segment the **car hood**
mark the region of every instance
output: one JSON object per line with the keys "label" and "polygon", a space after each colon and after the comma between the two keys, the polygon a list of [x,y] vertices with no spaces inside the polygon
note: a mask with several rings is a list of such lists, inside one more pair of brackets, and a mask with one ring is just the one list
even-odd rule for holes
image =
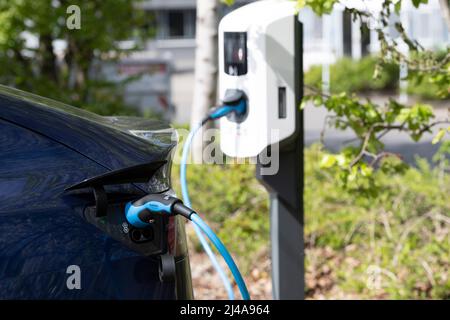
{"label": "car hood", "polygon": [[133,117],[104,117],[49,99],[11,88],[0,85],[0,118],[11,122],[39,133],[62,144],[87,157],[110,170],[115,170],[127,167],[150,162],[170,159],[171,152],[176,145],[177,140],[176,131],[163,122],[148,119]]}

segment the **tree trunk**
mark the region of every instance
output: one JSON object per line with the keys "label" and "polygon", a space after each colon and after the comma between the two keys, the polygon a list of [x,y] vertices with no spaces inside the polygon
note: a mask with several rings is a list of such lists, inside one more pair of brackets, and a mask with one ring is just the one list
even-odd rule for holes
{"label": "tree trunk", "polygon": [[41,34],[39,40],[39,49],[41,52],[42,61],[41,62],[41,74],[48,78],[52,80],[56,84],[58,84],[58,74],[56,56],[53,49],[53,39],[51,35],[47,34]]}
{"label": "tree trunk", "polygon": [[448,0],[440,0],[440,4],[442,12],[442,13],[447,24],[447,26],[450,30],[450,1]]}
{"label": "tree trunk", "polygon": [[[197,0],[196,37],[195,79],[193,102],[191,114],[191,128],[200,123],[210,108],[216,104],[217,98],[217,79],[218,71],[217,67],[218,55],[217,45],[218,14],[219,0]],[[201,162],[203,145],[201,131],[193,141],[192,150],[193,160],[197,163]]]}

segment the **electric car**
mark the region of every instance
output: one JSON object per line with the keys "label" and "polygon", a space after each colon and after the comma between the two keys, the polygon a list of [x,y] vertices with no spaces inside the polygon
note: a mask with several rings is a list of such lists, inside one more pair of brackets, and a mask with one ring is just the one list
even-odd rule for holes
{"label": "electric car", "polygon": [[156,216],[146,229],[135,229],[125,220],[124,209],[127,203],[151,193],[173,194],[170,179],[171,160],[176,144],[176,133],[169,126],[153,120],[130,117],[103,117],[48,99],[0,85],[0,299],[192,299],[192,285],[184,224],[181,217]]}

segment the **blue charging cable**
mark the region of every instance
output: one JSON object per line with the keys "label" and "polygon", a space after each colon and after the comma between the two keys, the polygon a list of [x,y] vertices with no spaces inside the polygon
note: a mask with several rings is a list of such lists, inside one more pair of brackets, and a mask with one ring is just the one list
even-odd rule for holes
{"label": "blue charging cable", "polygon": [[246,100],[241,96],[238,101],[234,101],[232,105],[226,104],[217,108],[211,112],[205,120],[215,120],[220,118],[226,116],[231,113],[235,113],[236,115],[241,116],[245,114],[246,113],[247,105]]}
{"label": "blue charging cable", "polygon": [[[229,300],[234,300],[234,293],[230,282],[226,274],[220,265],[216,257],[204,236],[203,235],[201,229],[194,222],[194,229],[199,240],[204,250],[208,256],[214,268],[217,272],[222,281],[227,293]],[[193,138],[198,131],[202,126],[202,124],[198,124],[189,134],[184,144],[180,166],[180,179],[181,189],[183,200],[187,207],[192,207],[188,191],[186,173],[186,167],[189,154],[189,150],[192,143]]]}
{"label": "blue charging cable", "polygon": [[149,224],[154,213],[179,214],[183,215],[194,223],[194,228],[197,235],[203,248],[209,257],[214,267],[218,273],[225,287],[230,300],[234,300],[234,295],[231,284],[224,270],[222,269],[202,232],[208,237],[222,256],[227,264],[234,278],[244,300],[249,300],[250,298],[245,282],[234,261],[226,248],[210,227],[191,209],[191,203],[188,192],[186,173],[186,167],[189,154],[189,150],[195,135],[206,122],[210,120],[215,120],[234,112],[238,116],[244,115],[246,111],[246,104],[245,97],[242,92],[238,90],[233,90],[228,96],[228,103],[211,111],[209,115],[189,133],[183,148],[180,169],[180,180],[184,204],[178,199],[170,196],[154,195],[149,195],[137,201],[128,203],[126,207],[126,217],[129,223],[136,227],[141,228]]}
{"label": "blue charging cable", "polygon": [[199,217],[197,213],[184,204],[180,199],[162,194],[150,194],[136,201],[130,202],[126,205],[125,212],[126,218],[129,223],[135,227],[140,228],[151,225],[155,215],[174,215],[179,214],[190,220],[203,232],[204,232],[219,252],[223,257],[235,279],[238,287],[244,300],[249,300],[250,298],[248,291],[242,276],[229,252],[211,228]]}
{"label": "blue charging cable", "polygon": [[191,221],[201,229],[205,233],[221,254],[226,262],[229,268],[235,279],[237,285],[241,293],[243,300],[250,300],[250,296],[244,280],[239,270],[230,254],[226,248],[221,241],[209,226],[196,214],[191,214]]}
{"label": "blue charging cable", "polygon": [[195,135],[205,123],[211,120],[215,120],[233,113],[240,117],[246,113],[247,107],[245,96],[241,90],[230,90],[226,92],[224,100],[224,105],[211,111],[205,119],[191,130],[183,147],[183,152],[181,157],[180,174],[181,191],[185,205],[179,199],[168,196],[150,194],[134,202],[128,203],[125,209],[126,217],[129,223],[138,228],[144,228],[149,225],[153,219],[153,214],[159,214],[163,213],[171,215],[179,213],[194,223],[194,229],[199,239],[202,246],[220,277],[224,285],[230,300],[234,300],[234,293],[229,279],[217,260],[207,241],[203,235],[203,232],[214,245],[226,262],[234,278],[244,300],[250,300],[250,296],[248,292],[247,287],[237,266],[227,249],[209,226],[191,208],[191,202],[188,191],[186,175],[186,167],[189,154],[189,150]]}
{"label": "blue charging cable", "polygon": [[[194,127],[190,132],[184,144],[183,149],[180,166],[180,181],[183,200],[188,207],[191,207],[191,203],[188,191],[186,174],[189,151],[194,137],[206,122],[210,120],[215,120],[234,112],[237,115],[243,115],[246,111],[246,101],[243,94],[240,92],[233,92],[234,96],[229,100],[230,104],[225,104],[211,111],[207,117],[199,124]],[[200,229],[202,229],[197,222],[193,221],[195,231],[205,251],[208,255],[214,267],[218,273],[224,285],[230,300],[234,300],[234,294],[232,290],[231,284],[226,274],[219,264],[209,245],[203,236]],[[234,267],[230,268],[238,286],[243,284],[248,295],[248,293],[245,284],[233,260],[231,259],[232,264]],[[217,245],[224,246],[216,236],[214,241],[219,240],[219,243],[214,243],[217,248]],[[211,234],[212,230],[206,232],[203,230],[208,236],[212,242],[211,238],[208,234]],[[232,258],[231,257],[228,253],[228,258]]]}

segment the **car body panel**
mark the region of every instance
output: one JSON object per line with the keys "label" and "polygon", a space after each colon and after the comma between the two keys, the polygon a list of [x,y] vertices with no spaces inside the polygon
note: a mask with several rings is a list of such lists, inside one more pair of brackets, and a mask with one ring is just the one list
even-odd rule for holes
{"label": "car body panel", "polygon": [[[164,159],[168,157],[171,151],[176,145],[175,132],[167,125],[158,121],[129,117],[102,117],[68,105],[11,88],[0,86],[0,95],[3,101],[0,111],[0,118],[10,121],[46,136],[86,156],[110,170],[118,169],[130,166]],[[147,130],[152,132],[151,140],[137,138],[129,130]]]}
{"label": "car body panel", "polygon": [[[87,221],[84,216],[86,207],[91,205],[92,197],[89,190],[75,196],[66,193],[65,189],[88,178],[102,175],[113,169],[120,169],[130,165],[164,159],[170,160],[170,153],[174,145],[164,127],[157,127],[157,137],[150,142],[127,133],[131,119],[119,119],[115,128],[110,119],[94,121],[58,110],[23,99],[17,94],[11,95],[0,88],[0,299],[157,299],[192,298],[192,290],[184,229],[181,223],[172,223],[172,233],[176,243],[177,278],[185,283],[161,282],[159,278],[159,261],[157,256],[145,257],[110,236]],[[141,186],[128,183],[111,187],[108,191],[139,197],[146,193]],[[81,273],[81,289],[70,289],[71,265],[79,266]],[[141,128],[150,123],[141,121]],[[158,176],[157,181],[169,178]],[[162,185],[167,186],[167,180]]]}

